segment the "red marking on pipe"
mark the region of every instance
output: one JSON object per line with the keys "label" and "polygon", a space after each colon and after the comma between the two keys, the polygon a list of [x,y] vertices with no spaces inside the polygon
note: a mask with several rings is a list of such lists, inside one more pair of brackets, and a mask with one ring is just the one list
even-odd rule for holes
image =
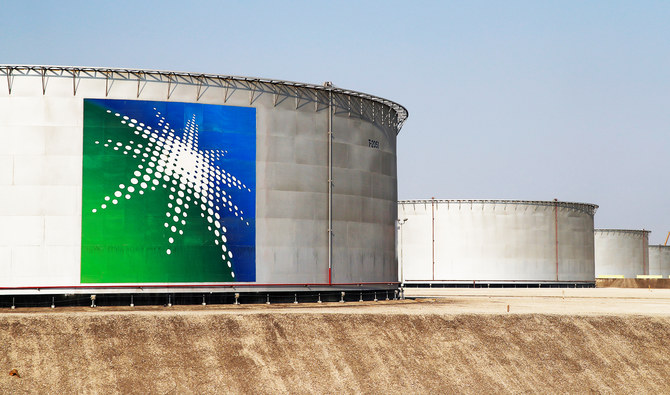
{"label": "red marking on pipe", "polygon": [[222,284],[167,284],[163,285],[151,284],[119,285],[93,285],[89,286],[83,285],[59,286],[33,286],[11,287],[0,287],[0,290],[59,289],[107,289],[146,288],[224,288],[247,287],[259,287],[263,286],[268,287],[297,286],[302,286],[306,287],[313,286],[351,286],[356,285],[360,286],[365,285],[398,285],[400,282],[358,282],[356,283],[270,283],[262,284],[252,283],[248,284],[244,283]]}
{"label": "red marking on pipe", "polygon": [[329,268],[328,271],[328,284],[331,285],[332,285],[332,268]]}

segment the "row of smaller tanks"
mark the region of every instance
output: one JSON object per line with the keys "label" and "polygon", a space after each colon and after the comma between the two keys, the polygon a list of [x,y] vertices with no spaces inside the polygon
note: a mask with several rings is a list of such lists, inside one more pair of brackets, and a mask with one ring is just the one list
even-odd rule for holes
{"label": "row of smaller tanks", "polygon": [[594,229],[594,217],[598,206],[594,204],[557,201],[485,200],[442,200],[433,198],[422,200],[401,200],[398,205],[397,241],[400,282],[406,285],[476,283],[534,283],[593,284],[596,278],[670,278],[670,246],[649,244],[649,230]]}

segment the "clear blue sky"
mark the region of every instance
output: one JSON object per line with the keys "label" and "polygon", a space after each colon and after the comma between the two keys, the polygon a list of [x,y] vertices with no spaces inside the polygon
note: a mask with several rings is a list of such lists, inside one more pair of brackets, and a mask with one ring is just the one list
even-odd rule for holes
{"label": "clear blue sky", "polygon": [[153,2],[127,1],[80,1],[2,2],[0,64],[41,64],[143,68],[255,76],[318,83],[329,80],[341,87],[367,92],[397,101],[409,108],[410,116],[398,139],[399,198],[484,198],[582,201],[601,205],[596,217],[596,227],[652,229],[651,243],[663,243],[670,226],[670,1],[368,1],[319,2],[315,1],[157,1]]}

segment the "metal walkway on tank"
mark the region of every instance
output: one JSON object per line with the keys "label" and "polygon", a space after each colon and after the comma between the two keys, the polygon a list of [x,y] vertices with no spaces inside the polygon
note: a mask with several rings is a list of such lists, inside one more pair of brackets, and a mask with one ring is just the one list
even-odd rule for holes
{"label": "metal walkway on tank", "polygon": [[129,307],[150,306],[158,306],[169,307],[176,306],[260,304],[288,304],[338,302],[360,302],[397,300],[403,297],[399,289],[391,290],[330,291],[316,292],[312,291],[292,292],[235,292],[186,293],[100,294],[84,294],[0,295],[0,309],[38,308],[79,307],[112,307],[125,306]]}

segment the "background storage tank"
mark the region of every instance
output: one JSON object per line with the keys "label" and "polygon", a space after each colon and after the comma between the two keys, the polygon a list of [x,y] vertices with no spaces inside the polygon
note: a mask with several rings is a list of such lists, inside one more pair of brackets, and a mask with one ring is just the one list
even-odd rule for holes
{"label": "background storage tank", "polygon": [[623,276],[626,278],[636,278],[637,275],[649,275],[649,260],[648,236],[650,232],[645,230],[601,229],[595,229],[595,258],[596,276]]}
{"label": "background storage tank", "polygon": [[407,200],[399,202],[399,251],[401,281],[408,283],[469,282],[473,281],[510,283],[517,282],[594,282],[593,219],[597,206],[590,204],[547,201],[475,200],[432,200]]}
{"label": "background storage tank", "polygon": [[397,287],[397,264],[395,254],[395,222],[397,210],[396,136],[408,114],[404,106],[378,97],[334,87],[246,77],[142,70],[38,66],[0,66],[3,87],[0,91],[0,275],[0,293],[138,292],[152,288],[153,292],[233,289],[243,291],[331,290],[352,288],[389,289]]}
{"label": "background storage tank", "polygon": [[650,245],[648,257],[649,261],[649,275],[660,275],[666,278],[670,276],[670,246],[662,245]]}

